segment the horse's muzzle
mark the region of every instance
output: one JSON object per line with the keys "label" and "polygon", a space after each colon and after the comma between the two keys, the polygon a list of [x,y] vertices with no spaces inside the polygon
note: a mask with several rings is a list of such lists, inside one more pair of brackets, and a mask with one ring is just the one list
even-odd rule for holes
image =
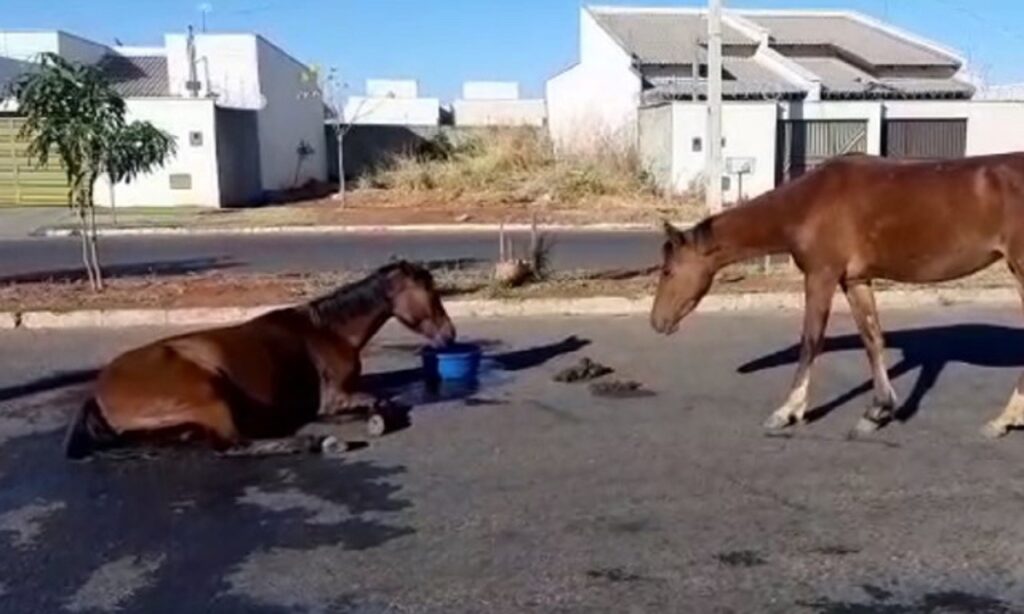
{"label": "horse's muzzle", "polygon": [[457,332],[450,320],[446,320],[444,324],[438,328],[431,341],[434,347],[444,347],[454,342],[457,336]]}

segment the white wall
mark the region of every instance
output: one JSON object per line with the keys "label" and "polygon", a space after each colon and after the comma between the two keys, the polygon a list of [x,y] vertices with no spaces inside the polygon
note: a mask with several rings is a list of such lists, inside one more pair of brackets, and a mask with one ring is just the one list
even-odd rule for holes
{"label": "white wall", "polygon": [[628,145],[635,145],[637,116],[641,87],[640,77],[633,71],[631,58],[595,20],[586,8],[581,10],[580,27],[580,62],[574,67],[547,81],[546,93],[549,125],[552,138],[559,149],[585,149],[603,145],[609,138]]}
{"label": "white wall", "polygon": [[[316,152],[303,163],[298,179],[298,185],[309,179],[326,180],[326,146],[323,125],[323,101],[309,69],[264,39],[252,34],[200,34],[195,37],[198,80],[201,84],[199,97],[214,94],[218,107],[258,110],[262,184],[264,190],[272,191],[286,189],[296,184],[297,148],[304,139]],[[170,89],[174,96],[191,96],[185,85],[189,77],[189,67],[186,35],[171,34],[165,38]]]}
{"label": "white wall", "polygon": [[462,99],[479,101],[486,100],[514,100],[518,99],[520,95],[518,82],[482,81],[473,81],[469,82],[464,82]]}
{"label": "white wall", "polygon": [[[265,105],[258,114],[259,133],[263,186],[265,190],[281,190],[301,185],[309,180],[326,181],[326,140],[324,126],[323,100],[308,68],[265,40],[258,38],[258,72]],[[297,150],[303,141],[315,150],[298,168]]]}
{"label": "white wall", "polygon": [[420,126],[437,126],[440,122],[440,100],[435,98],[372,98],[361,96],[351,96],[346,103],[343,114],[343,121],[347,123],[366,125],[397,125]]}
{"label": "white wall", "polygon": [[[199,98],[214,94],[219,105],[232,108],[259,109],[265,104],[260,88],[257,54],[257,36],[248,34],[225,34],[205,35],[195,35],[196,59],[196,76],[201,85]],[[165,35],[170,93],[175,96],[190,97],[191,93],[186,87],[189,76],[189,60],[187,50],[187,36],[180,34]]]}
{"label": "white wall", "polygon": [[967,134],[966,155],[971,156],[1024,151],[1024,102],[1008,102],[982,100],[978,101],[894,101],[885,103],[885,117],[895,119],[967,119]]}
{"label": "white wall", "polygon": [[457,100],[453,103],[455,122],[456,126],[543,126],[546,118],[546,106],[544,100]]}
{"label": "white wall", "polygon": [[55,53],[67,59],[86,64],[94,64],[111,51],[108,47],[71,34],[58,31],[30,32],[0,32],[0,56],[25,61],[36,61],[40,53]]}
{"label": "white wall", "polygon": [[1017,152],[1024,152],[1024,102],[995,102],[981,101],[969,103],[969,112],[967,142],[967,155],[980,155]]}
{"label": "white wall", "polygon": [[[128,121],[140,120],[149,121],[176,138],[177,153],[164,167],[151,174],[140,177],[129,184],[118,184],[115,189],[115,202],[117,207],[148,206],[156,207],[190,205],[215,207],[220,205],[216,147],[215,110],[213,101],[206,99],[147,98],[127,100]],[[104,178],[97,182],[95,198],[98,205],[110,206],[109,183]],[[170,186],[170,174],[191,174],[191,190],[172,190]],[[202,134],[202,146],[193,146],[190,142],[190,134],[193,130]]]}
{"label": "white wall", "polygon": [[[752,158],[754,171],[743,176],[743,197],[750,198],[775,188],[776,173],[778,105],[773,102],[727,103],[723,104],[723,136],[725,143],[723,150],[723,158]],[[677,192],[685,192],[697,182],[703,182],[707,159],[707,105],[682,102],[672,104],[673,114],[673,162],[672,166],[673,186]],[[722,194],[726,201],[735,201],[740,197],[738,176],[730,175],[729,189]],[[693,140],[699,137],[701,144],[700,151],[693,151]]]}
{"label": "white wall", "polygon": [[645,169],[649,172],[660,189],[668,191],[675,191],[673,168],[674,154],[673,105],[667,104],[638,110],[638,153]]}
{"label": "white wall", "polygon": [[58,31],[44,32],[6,32],[0,31],[0,56],[25,61],[35,61],[40,53],[59,53],[60,48]]}

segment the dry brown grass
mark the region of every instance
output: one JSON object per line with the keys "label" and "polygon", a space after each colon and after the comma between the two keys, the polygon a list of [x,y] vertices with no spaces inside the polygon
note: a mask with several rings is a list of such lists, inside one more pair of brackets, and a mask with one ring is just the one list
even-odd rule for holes
{"label": "dry brown grass", "polygon": [[423,194],[435,202],[451,202],[467,200],[482,204],[539,204],[552,208],[583,207],[598,209],[620,207],[654,208],[679,211],[689,200],[661,195],[634,149],[611,142],[589,154],[555,156],[550,140],[539,131],[527,128],[502,128],[482,131],[454,144],[441,136],[420,152],[395,157],[389,165],[363,181],[360,187],[386,190],[404,194]]}

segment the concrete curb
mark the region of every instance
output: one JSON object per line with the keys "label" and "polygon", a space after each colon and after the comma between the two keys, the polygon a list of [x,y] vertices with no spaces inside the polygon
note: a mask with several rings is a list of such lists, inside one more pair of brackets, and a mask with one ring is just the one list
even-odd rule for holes
{"label": "concrete curb", "polygon": [[[205,227],[193,228],[176,226],[172,227],[104,228],[97,230],[100,237],[147,236],[260,235],[269,234],[380,234],[385,233],[410,234],[499,232],[500,224],[454,224],[369,225],[282,226],[250,227],[227,227],[223,228]],[[543,231],[573,232],[621,232],[650,231],[659,228],[655,223],[599,223],[582,225],[562,224],[542,224],[537,227]],[[77,229],[65,228],[44,228],[32,234],[52,238],[76,237],[80,234]],[[505,224],[505,230],[512,232],[530,231],[531,225],[525,223]],[[692,225],[692,221],[673,222],[682,227]]]}
{"label": "concrete curb", "polygon": [[[32,311],[21,313],[0,313],[0,330],[51,330],[85,328],[113,328],[137,326],[209,326],[236,323],[263,314],[280,306],[269,305],[254,307],[167,309],[130,309],[86,310],[66,312]],[[652,298],[593,297],[578,299],[530,299],[517,301],[483,300],[448,301],[445,308],[453,318],[488,318],[562,316],[610,316],[647,315],[652,305]],[[878,292],[879,308],[888,309],[938,307],[957,305],[1018,305],[1020,300],[1015,288],[993,288],[976,290],[963,289],[935,290],[897,290]],[[745,311],[763,312],[803,310],[803,295],[799,293],[712,294],[703,300],[697,311],[703,313],[723,313]],[[837,294],[834,304],[836,311],[848,311],[845,299]]]}
{"label": "concrete curb", "polygon": [[18,314],[6,312],[8,313],[0,313],[0,330],[12,330],[19,327],[20,321]]}

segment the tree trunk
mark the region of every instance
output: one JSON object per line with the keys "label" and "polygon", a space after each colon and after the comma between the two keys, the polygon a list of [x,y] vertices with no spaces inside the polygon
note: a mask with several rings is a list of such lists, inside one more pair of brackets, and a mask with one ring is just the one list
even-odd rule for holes
{"label": "tree trunk", "polygon": [[98,235],[96,223],[95,205],[93,195],[93,191],[97,177],[94,175],[90,176],[86,188],[87,192],[83,200],[87,204],[89,216],[90,255],[95,278],[95,284],[94,289],[101,292],[104,288],[102,270],[99,262],[98,249]]}
{"label": "tree trunk", "polygon": [[346,206],[346,183],[345,176],[344,149],[343,145],[345,137],[347,133],[347,129],[342,129],[339,124],[336,129],[338,164],[339,181],[338,198],[342,207]]}
{"label": "tree trunk", "polygon": [[118,221],[116,205],[116,185],[112,178],[108,178],[109,186],[109,197],[113,223],[116,227],[118,225]]}
{"label": "tree trunk", "polygon": [[79,232],[82,250],[82,260],[91,288],[96,291],[97,283],[94,274],[91,259],[91,254],[89,246],[90,242],[87,219],[85,209],[80,201],[75,206],[79,221]]}

